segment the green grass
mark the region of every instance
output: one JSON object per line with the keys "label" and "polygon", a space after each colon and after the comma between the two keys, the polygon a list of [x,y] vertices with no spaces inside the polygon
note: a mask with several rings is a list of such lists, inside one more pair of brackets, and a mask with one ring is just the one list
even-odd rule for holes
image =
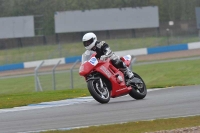
{"label": "green grass", "polygon": [[15,78],[1,79],[0,81],[0,85],[1,83],[0,90],[0,95],[5,94],[20,93],[34,92],[34,87],[35,89],[34,85],[35,85],[34,81],[34,77],[33,76],[30,76],[26,77]]}
{"label": "green grass", "polygon": [[[80,55],[85,51],[85,50],[82,44],[81,39],[80,42],[76,43],[63,44],[57,45],[46,45],[27,47],[19,48],[3,50],[0,50],[0,65],[7,64],[8,64],[31,61],[38,60],[50,59],[54,58],[65,57]],[[168,45],[167,42],[167,38],[165,37],[146,37],[144,38],[131,38],[121,39],[105,40],[110,46],[113,51],[118,51],[122,50],[133,49],[158,46]],[[170,44],[177,44],[184,43],[195,42],[199,41],[199,37],[197,36],[184,36],[180,37],[171,37],[170,40]]]}
{"label": "green grass", "polygon": [[81,97],[90,95],[87,89],[69,89],[67,90],[60,90],[54,91],[38,92],[20,93],[5,94],[1,94],[0,97],[0,109],[3,108],[10,108],[18,106],[23,106],[36,103],[51,101],[58,100],[68,99],[76,97]]}
{"label": "green grass", "polygon": [[[70,73],[64,72],[60,74],[58,72],[56,75],[56,81],[57,90],[53,92],[51,81],[52,83],[52,77],[49,75],[39,76],[43,90],[43,92],[35,92],[35,82],[33,76],[16,78],[2,79],[0,81],[1,86],[0,89],[0,108],[11,107],[26,105],[39,102],[55,100],[58,100],[83,96],[87,96],[89,95],[86,84],[84,78],[79,76],[78,72],[74,72],[74,89],[70,89]],[[161,63],[142,65],[137,65],[133,67],[133,70],[141,76],[144,80],[148,88],[168,87],[173,86],[180,86],[195,85],[200,84],[200,70],[199,68],[200,64],[200,60],[189,60],[185,61],[179,61],[175,62]],[[66,96],[70,93],[70,97]],[[45,96],[51,94],[51,96]],[[77,93],[72,93],[74,91]]]}
{"label": "green grass", "polygon": [[187,117],[177,118],[165,119],[161,119],[146,121],[142,121],[132,122],[120,124],[107,125],[99,126],[92,126],[88,128],[84,128],[76,129],[65,131],[48,131],[44,133],[95,133],[93,132],[98,133],[143,133],[148,132],[163,131],[163,133],[166,132],[164,130],[169,130],[181,128],[185,127],[189,127],[200,126],[200,116],[197,116],[193,117]]}
{"label": "green grass", "polygon": [[147,88],[156,88],[163,87],[178,86],[193,85],[200,84],[200,71],[199,67],[200,65],[200,61],[199,59],[197,60],[190,60],[184,61],[170,62],[153,64],[136,66],[134,67],[134,71],[140,73],[138,74],[145,78],[144,79],[147,85]]}

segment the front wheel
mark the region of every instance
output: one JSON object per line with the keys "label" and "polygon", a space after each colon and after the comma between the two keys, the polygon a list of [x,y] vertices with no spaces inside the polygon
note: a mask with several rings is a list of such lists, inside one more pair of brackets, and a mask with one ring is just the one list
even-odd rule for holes
{"label": "front wheel", "polygon": [[139,81],[130,87],[132,87],[132,89],[129,94],[129,95],[135,99],[140,100],[138,99],[142,99],[147,95],[147,91],[145,83],[141,77],[137,74],[133,72],[134,74],[134,78],[135,78]]}
{"label": "front wheel", "polygon": [[110,100],[110,92],[105,82],[99,78],[100,79],[89,80],[87,84],[88,85],[88,89],[93,98],[100,103],[108,103]]}

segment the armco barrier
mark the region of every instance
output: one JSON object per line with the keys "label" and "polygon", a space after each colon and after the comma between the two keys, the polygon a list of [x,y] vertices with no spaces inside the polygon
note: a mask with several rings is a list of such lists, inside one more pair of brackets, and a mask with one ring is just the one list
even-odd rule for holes
{"label": "armco barrier", "polygon": [[170,52],[184,50],[188,50],[188,45],[186,44],[179,44],[177,45],[173,45],[165,46],[161,46],[149,48],[147,48],[147,53],[150,54],[161,53],[166,52]]}
{"label": "armco barrier", "polygon": [[[187,50],[196,49],[200,48],[200,42],[191,42],[193,43],[183,44],[178,44],[174,45],[162,46],[147,48],[134,49],[130,50],[118,51],[114,52],[118,55],[121,56],[128,54],[135,55],[135,56],[139,55],[143,55],[159,53],[168,52],[176,51]],[[0,67],[0,71],[14,70],[19,69],[29,68],[38,66],[43,60],[39,60],[41,61],[36,61],[28,62],[13,64],[9,64],[1,66]],[[43,66],[54,65],[60,60],[61,60],[61,64],[73,63],[77,61],[77,60],[81,60],[81,56],[74,56],[72,57],[64,58],[60,58],[45,60],[45,62]]]}
{"label": "armco barrier", "polygon": [[66,64],[69,63],[73,63],[77,61],[77,60],[81,61],[81,56],[75,56],[71,57],[65,58],[65,62]]}
{"label": "armco barrier", "polygon": [[24,63],[18,63],[16,64],[8,64],[0,66],[0,71],[4,71],[13,70],[20,69],[24,69]]}
{"label": "armco barrier", "polygon": [[197,49],[200,48],[200,42],[195,42],[191,43],[188,43],[188,48],[189,50],[193,49]]}
{"label": "armco barrier", "polygon": [[[57,64],[57,62],[59,62],[61,60],[60,64],[66,64],[65,59],[66,58],[57,58],[55,59],[51,59],[45,60],[44,64],[42,65],[44,66],[48,66]],[[37,66],[44,60],[39,60],[39,61],[25,62],[24,63],[24,68],[38,67]]]}

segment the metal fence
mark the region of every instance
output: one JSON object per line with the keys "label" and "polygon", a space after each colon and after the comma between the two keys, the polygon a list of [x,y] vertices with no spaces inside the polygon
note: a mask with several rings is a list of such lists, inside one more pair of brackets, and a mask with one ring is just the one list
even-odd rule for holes
{"label": "metal fence", "polygon": [[[46,62],[45,61],[41,61],[41,62],[37,67],[33,69],[33,68],[26,70],[26,74],[24,70],[18,70],[10,72],[4,72],[0,73],[0,85],[1,83],[0,91],[1,89],[0,94],[22,93],[38,92],[43,91],[45,91],[64,90],[69,89],[85,89],[87,88],[87,84],[84,77],[80,76],[79,73],[80,62],[77,60],[78,61],[73,64],[69,65],[64,64],[60,64],[60,60],[53,66],[48,66],[42,65]],[[133,66],[136,60],[136,58],[134,58],[130,67],[130,69],[133,69]]]}
{"label": "metal fence", "polygon": [[77,88],[86,88],[86,84],[84,78],[79,76],[78,71],[78,69],[74,67],[81,61],[77,60],[71,67],[71,68],[67,70],[68,69],[56,70],[56,69],[59,65],[60,61],[55,65],[46,71],[40,71],[44,62],[44,61],[36,67],[34,71],[35,81],[35,91],[39,91],[54,90],[72,89]]}
{"label": "metal fence", "polygon": [[[77,60],[71,67],[69,70],[60,70],[56,71],[56,67],[59,65],[59,61],[55,66],[52,67],[52,71],[40,72],[39,71],[42,66],[44,62],[44,61],[35,68],[35,73],[34,71],[35,79],[35,91],[39,91],[54,90],[59,90],[70,89],[79,88],[79,89],[83,88],[87,88],[87,85],[85,80],[84,77],[81,77],[78,72],[78,69],[74,69],[77,64],[78,64],[79,60]],[[136,57],[134,57],[131,63],[130,67],[131,71],[136,60]]]}

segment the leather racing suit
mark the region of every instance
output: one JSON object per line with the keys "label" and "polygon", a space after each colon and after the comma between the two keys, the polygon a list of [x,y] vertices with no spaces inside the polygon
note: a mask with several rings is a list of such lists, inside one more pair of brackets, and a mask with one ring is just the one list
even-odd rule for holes
{"label": "leather racing suit", "polygon": [[95,45],[91,50],[96,52],[97,54],[96,53],[96,58],[100,59],[102,55],[104,55],[110,58],[112,65],[114,66],[124,73],[124,76],[129,78],[129,79],[133,78],[134,74],[132,72],[117,55],[113,52],[111,50],[108,44],[103,41],[97,41],[95,44]]}

